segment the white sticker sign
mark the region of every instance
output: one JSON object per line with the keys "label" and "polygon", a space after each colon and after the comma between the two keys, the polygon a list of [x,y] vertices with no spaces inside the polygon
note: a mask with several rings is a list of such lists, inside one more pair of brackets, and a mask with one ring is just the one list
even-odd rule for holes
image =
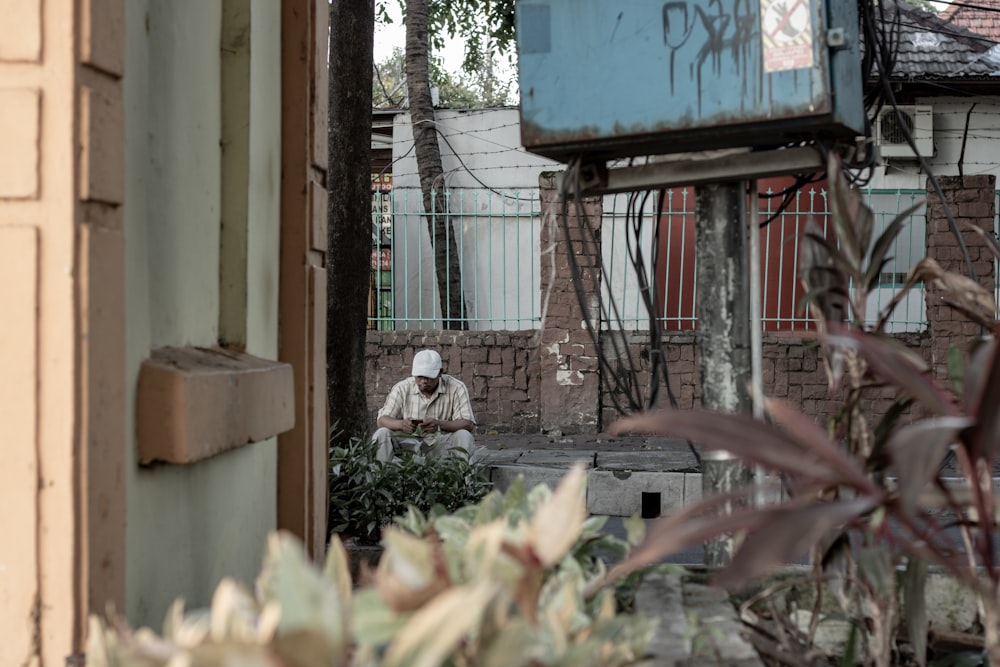
{"label": "white sticker sign", "polygon": [[810,0],[761,0],[761,30],[765,72],[775,72],[813,67],[814,61]]}

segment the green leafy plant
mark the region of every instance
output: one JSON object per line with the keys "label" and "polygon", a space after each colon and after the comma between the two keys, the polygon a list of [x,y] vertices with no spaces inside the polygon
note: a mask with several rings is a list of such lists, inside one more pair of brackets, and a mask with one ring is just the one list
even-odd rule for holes
{"label": "green leafy plant", "polygon": [[[888,667],[893,661],[897,628],[904,626],[917,664],[926,665],[927,616],[923,593],[928,563],[942,569],[968,588],[981,602],[986,650],[992,664],[1000,664],[1000,556],[993,541],[998,509],[990,476],[1000,450],[1000,353],[993,337],[971,349],[967,358],[951,358],[952,382],[941,382],[931,375],[927,363],[882,332],[889,312],[867,319],[864,306],[909,211],[888,225],[880,238],[873,238],[873,215],[842,175],[835,155],[829,165],[833,234],[829,239],[811,226],[800,257],[811,312],[816,319],[831,392],[844,398],[838,418],[824,427],[788,403],[761,397],[767,421],[744,415],[672,410],[626,417],[610,428],[610,433],[646,432],[688,439],[708,449],[723,450],[781,476],[788,497],[774,504],[755,507],[746,502],[753,490],[703,500],[654,525],[630,556],[609,570],[609,579],[705,540],[727,534],[738,535],[739,545],[730,565],[715,576],[716,584],[742,588],[809,551],[816,573],[862,634],[867,664]],[[910,272],[905,289],[924,282],[943,301],[994,332],[996,309],[989,292],[971,280],[945,272],[931,260],[923,260]],[[897,403],[882,416],[872,415],[865,391],[892,388]],[[963,477],[958,487],[941,477],[941,464],[951,452]]]}
{"label": "green leafy plant", "polygon": [[639,615],[618,613],[612,586],[590,586],[606,577],[603,562],[591,554],[595,547],[629,549],[628,542],[600,534],[600,521],[587,517],[583,469],[578,465],[567,474],[554,492],[544,485],[526,491],[523,482],[513,484],[506,494],[491,492],[480,503],[449,514],[426,515],[414,508],[383,532],[385,551],[370,582],[354,589],[348,572],[346,552],[338,538],[332,539],[323,571],[310,564],[300,543],[287,533],[276,533],[270,538],[262,572],[253,594],[229,579],[218,585],[209,614],[185,614],[179,601],[171,608],[161,636],[146,628],[134,632],[119,620],[111,625],[92,616],[88,644],[88,665],[99,667],[246,666],[250,667],[377,666],[495,665],[533,667],[564,665],[612,667],[634,664],[642,658],[656,625]]}
{"label": "green leafy plant", "polygon": [[378,544],[382,528],[392,522],[393,517],[406,513],[410,505],[426,513],[437,507],[446,513],[480,501],[493,486],[488,479],[488,471],[484,465],[457,452],[437,459],[402,451],[397,460],[385,462],[375,460],[376,446],[368,437],[353,437],[331,446],[329,465],[329,524],[331,532],[353,537],[360,543]]}

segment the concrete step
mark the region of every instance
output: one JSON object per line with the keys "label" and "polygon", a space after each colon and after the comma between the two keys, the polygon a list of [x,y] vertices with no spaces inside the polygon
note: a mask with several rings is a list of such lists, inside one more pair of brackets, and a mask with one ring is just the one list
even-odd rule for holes
{"label": "concrete step", "polygon": [[[579,448],[516,449],[511,447],[481,450],[476,456],[490,468],[490,479],[499,490],[506,490],[518,476],[523,476],[528,488],[542,483],[554,489],[569,467],[580,462],[587,471],[587,497],[588,511],[593,514],[623,517],[638,515],[648,518],[670,514],[702,499],[702,478],[699,462],[686,443],[675,441],[671,446],[649,451],[598,450]],[[774,502],[782,497],[780,483],[770,477],[762,496],[765,502]],[[945,482],[956,489],[965,485],[961,477],[945,477]],[[994,493],[1000,494],[1000,477],[994,477]]]}
{"label": "concrete step", "polygon": [[637,514],[651,518],[698,501],[701,497],[701,476],[698,458],[686,441],[664,438],[634,437],[613,438],[605,435],[554,437],[535,435],[508,435],[478,438],[476,443],[486,445],[476,456],[490,466],[490,479],[499,490],[506,490],[518,476],[523,476],[528,488],[542,483],[554,488],[570,466],[579,462],[587,469],[587,508],[591,514],[626,517]]}

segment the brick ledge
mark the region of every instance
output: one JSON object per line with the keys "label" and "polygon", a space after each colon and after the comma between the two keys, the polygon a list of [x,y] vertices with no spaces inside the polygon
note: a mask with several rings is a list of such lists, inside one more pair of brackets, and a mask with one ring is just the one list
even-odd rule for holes
{"label": "brick ledge", "polygon": [[138,454],[140,464],[159,462],[190,464],[251,443],[267,439],[291,429],[294,425],[294,400],[293,371],[290,365],[220,348],[166,347],[154,350],[141,366],[136,397]]}

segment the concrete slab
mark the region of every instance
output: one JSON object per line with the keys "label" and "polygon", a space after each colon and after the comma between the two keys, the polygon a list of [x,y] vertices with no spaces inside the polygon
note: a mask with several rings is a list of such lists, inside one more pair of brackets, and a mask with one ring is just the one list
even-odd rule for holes
{"label": "concrete slab", "polygon": [[516,463],[520,458],[523,453],[521,450],[492,450],[484,448],[480,448],[475,451],[475,460],[486,465],[510,465]]}
{"label": "concrete slab", "polygon": [[546,450],[529,450],[524,452],[518,460],[518,464],[535,466],[568,468],[577,462],[583,463],[586,468],[592,468],[594,464],[595,453],[591,451],[559,450],[548,449]]}
{"label": "concrete slab", "polygon": [[737,617],[735,609],[726,591],[685,580],[683,584],[684,607],[688,616],[689,628],[693,636],[691,641],[692,655],[689,661],[679,663],[683,665],[706,665],[717,661],[722,664],[744,667],[763,667],[763,663],[748,639],[750,632]]}
{"label": "concrete slab", "polygon": [[647,505],[644,518],[654,518],[649,511],[650,505],[658,511],[657,516],[668,514],[682,507],[684,503],[685,473],[669,472],[633,472],[593,470],[588,477],[587,494],[588,511],[592,514],[600,514],[612,516],[631,516],[635,514],[643,516],[644,497]]}
{"label": "concrete slab", "polygon": [[699,465],[697,459],[688,449],[681,450],[670,450],[639,452],[614,452],[600,451],[596,452],[596,468],[612,470],[650,471],[699,472]]}
{"label": "concrete slab", "polygon": [[519,475],[523,475],[526,487],[531,488],[539,484],[545,484],[554,490],[566,472],[566,468],[519,465],[499,465],[491,468],[490,478],[497,490],[506,491],[510,485]]}
{"label": "concrete slab", "polygon": [[670,573],[657,573],[647,577],[636,593],[636,611],[659,620],[658,628],[649,647],[650,657],[638,663],[642,667],[703,667],[707,665],[725,665],[729,667],[763,667],[764,664],[748,639],[748,631],[739,620],[727,593],[723,590],[707,587],[682,574]]}
{"label": "concrete slab", "polygon": [[491,449],[516,449],[529,450],[552,449],[590,451],[637,452],[668,450],[677,451],[691,451],[687,441],[657,436],[611,436],[605,433],[597,434],[582,434],[564,435],[529,433],[522,434],[512,433],[476,433],[476,442]]}
{"label": "concrete slab", "polygon": [[677,665],[679,660],[685,660],[691,653],[691,636],[683,603],[682,580],[681,575],[671,574],[655,574],[645,578],[642,585],[637,589],[635,603],[636,611],[648,617],[657,619],[658,625],[648,648],[650,658],[639,663],[643,667]]}
{"label": "concrete slab", "polygon": [[684,478],[684,504],[689,505],[699,502],[702,498],[702,485],[703,483],[702,476],[699,472],[698,474],[686,474]]}

